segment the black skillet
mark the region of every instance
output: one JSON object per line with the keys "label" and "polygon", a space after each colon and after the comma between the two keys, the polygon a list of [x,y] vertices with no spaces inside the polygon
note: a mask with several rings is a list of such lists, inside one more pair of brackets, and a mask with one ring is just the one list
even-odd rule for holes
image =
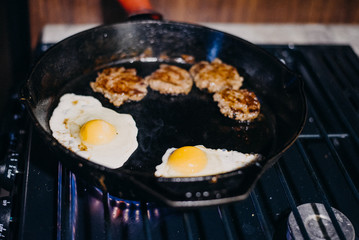
{"label": "black skillet", "polygon": [[[106,192],[122,198],[151,202],[160,202],[175,207],[192,207],[226,203],[246,198],[257,180],[266,169],[274,164],[284,152],[293,144],[303,127],[306,116],[306,102],[301,78],[289,70],[279,61],[262,49],[237,37],[205,27],[191,24],[157,20],[140,20],[93,28],[70,37],[60,42],[47,51],[35,65],[22,91],[22,96],[36,128],[42,135],[44,139],[57,154],[59,160],[69,169],[86,181]],[[206,60],[210,61],[217,57],[224,62],[235,66],[244,78],[244,87],[253,90],[257,95],[262,105],[262,112],[259,118],[251,123],[240,123],[223,116],[209,94],[194,87],[188,96],[166,96],[150,90],[148,95],[142,101],[128,103],[118,108],[113,106],[101,94],[93,93],[89,86],[89,81],[94,81],[98,71],[111,66],[122,66],[136,68],[139,75],[145,76],[158,68],[161,63],[171,63],[187,69],[192,65],[188,61],[188,56],[193,56],[195,61]],[[139,147],[122,168],[112,170],[93,163],[76,155],[62,146],[52,137],[48,122],[53,110],[57,105],[60,96],[68,92],[96,97],[106,106],[120,113],[130,113],[135,120],[139,131],[138,136]],[[202,144],[209,148],[234,150],[251,153],[261,153],[262,159],[239,170],[213,176],[186,178],[158,178],[154,176],[155,166],[161,162],[161,157],[167,148]],[[158,19],[161,15],[151,14]]]}

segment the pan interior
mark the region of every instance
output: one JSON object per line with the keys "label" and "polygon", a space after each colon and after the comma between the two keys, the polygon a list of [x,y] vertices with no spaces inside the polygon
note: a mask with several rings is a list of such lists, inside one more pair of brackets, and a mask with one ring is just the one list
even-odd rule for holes
{"label": "pan interior", "polygon": [[[275,145],[276,127],[274,115],[265,101],[261,101],[261,96],[250,85],[250,78],[246,75],[243,87],[254,91],[261,102],[261,114],[256,120],[250,123],[241,123],[223,116],[220,112],[216,102],[212,98],[212,94],[199,90],[194,84],[191,91],[188,95],[169,96],[161,94],[148,88],[148,93],[145,98],[138,102],[128,102],[119,107],[115,107],[101,94],[93,92],[89,83],[96,80],[99,69],[89,72],[69,82],[64,88],[60,90],[54,102],[56,107],[59,98],[66,93],[74,93],[80,95],[93,96],[101,101],[104,106],[118,112],[131,114],[135,121],[138,129],[137,139],[139,146],[122,168],[134,171],[153,173],[156,165],[160,164],[162,156],[168,148],[175,147],[202,145],[208,148],[234,150],[247,153],[259,153],[265,156],[269,156]],[[144,77],[156,70],[162,62],[156,61],[129,61],[106,67],[121,66],[128,68],[135,68],[139,76]],[[166,62],[189,70],[191,65],[177,62]]]}

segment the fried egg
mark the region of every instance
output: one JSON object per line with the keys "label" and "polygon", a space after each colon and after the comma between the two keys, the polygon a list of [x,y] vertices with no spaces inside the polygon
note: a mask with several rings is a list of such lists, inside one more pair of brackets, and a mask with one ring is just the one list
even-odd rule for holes
{"label": "fried egg", "polygon": [[252,154],[242,153],[235,151],[231,151],[220,149],[213,149],[207,148],[201,145],[195,146],[187,146],[176,149],[177,148],[171,148],[166,151],[162,158],[162,163],[156,167],[155,177],[192,177],[212,175],[228,172],[238,169],[258,159],[259,155],[257,154]]}
{"label": "fried egg", "polygon": [[121,167],[138,147],[137,136],[138,130],[135,122],[131,115],[127,114],[120,114],[111,109],[103,107],[100,101],[90,96],[81,96],[70,93],[66,94],[61,97],[58,105],[54,110],[50,119],[49,124],[52,131],[53,137],[57,139],[62,145],[84,158],[96,163],[113,169]]}

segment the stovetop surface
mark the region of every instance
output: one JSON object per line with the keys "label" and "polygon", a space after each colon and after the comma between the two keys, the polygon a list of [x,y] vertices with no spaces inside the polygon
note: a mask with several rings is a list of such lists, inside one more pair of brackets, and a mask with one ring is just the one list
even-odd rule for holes
{"label": "stovetop surface", "polygon": [[[156,205],[155,203],[144,203],[132,202],[105,195],[88,186],[58,163],[55,156],[46,146],[30,126],[27,131],[28,148],[25,152],[24,161],[23,188],[19,194],[22,198],[18,221],[18,234],[20,239],[282,239],[286,239],[288,217],[291,212],[298,215],[297,206],[306,203],[322,203],[328,208],[333,207],[343,213],[351,222],[356,232],[359,233],[359,113],[359,59],[349,46],[327,46],[321,45],[301,46],[263,45],[264,48],[282,61],[292,70],[302,75],[305,82],[305,90],[308,100],[308,118],[303,132],[295,143],[274,166],[263,175],[248,198],[242,201],[230,204],[187,210],[178,210]],[[340,239],[344,239],[344,234],[338,230],[338,224],[334,223]]]}

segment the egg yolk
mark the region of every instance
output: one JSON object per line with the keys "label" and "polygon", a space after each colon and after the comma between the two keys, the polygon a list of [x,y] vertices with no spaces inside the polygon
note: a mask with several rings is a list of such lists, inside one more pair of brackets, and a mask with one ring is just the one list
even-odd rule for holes
{"label": "egg yolk", "polygon": [[108,143],[113,140],[116,134],[116,130],[114,126],[107,122],[103,120],[95,119],[96,120],[91,120],[87,122],[81,127],[80,132],[80,137],[83,142],[94,145],[99,145]]}
{"label": "egg yolk", "polygon": [[198,148],[191,146],[187,146],[176,149],[169,157],[168,162],[168,163],[171,168],[180,173],[185,175],[189,175],[195,173],[197,173],[204,169],[207,163],[207,159],[206,155],[203,151]]}

